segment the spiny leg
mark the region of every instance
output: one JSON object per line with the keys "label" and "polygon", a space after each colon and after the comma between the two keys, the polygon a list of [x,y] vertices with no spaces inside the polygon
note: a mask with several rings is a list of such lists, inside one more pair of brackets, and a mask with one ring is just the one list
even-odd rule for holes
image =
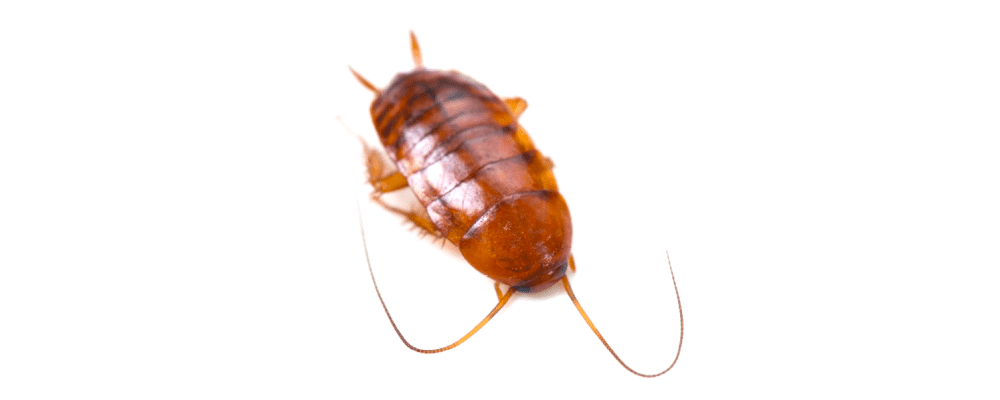
{"label": "spiny leg", "polygon": [[366,180],[373,188],[371,195],[372,200],[388,210],[404,217],[420,229],[422,234],[430,235],[436,238],[444,238],[437,231],[425,210],[420,209],[412,211],[405,210],[388,204],[380,198],[383,194],[408,187],[408,183],[404,175],[397,171],[388,172],[391,168],[379,150],[369,144],[362,138],[350,129],[339,115],[336,119],[344,126],[346,130],[357,138],[362,145],[366,166]]}
{"label": "spiny leg", "polygon": [[369,179],[369,183],[373,185],[373,197],[380,197],[382,194],[402,189],[407,187],[408,183],[405,177],[399,172],[397,171],[378,179]]}
{"label": "spiny leg", "polygon": [[386,172],[389,168],[388,164],[377,150],[362,141],[365,148],[368,182],[372,185],[373,191],[371,195],[372,200],[388,210],[404,217],[420,229],[422,234],[430,235],[436,238],[441,237],[425,210],[407,210],[388,204],[380,197],[386,193],[407,188],[408,184],[405,176],[398,171]]}
{"label": "spiny leg", "polygon": [[369,144],[358,136],[358,140],[362,143],[366,167],[366,179],[368,183],[372,185],[375,193],[381,194],[401,189],[407,187],[407,182],[404,176],[397,171],[389,172],[393,169],[390,165],[383,157],[379,150]]}
{"label": "spiny leg", "polygon": [[373,188],[372,198],[376,198],[385,193],[402,189],[408,186],[406,179],[400,172],[396,171],[389,172],[392,168],[382,155],[378,149],[370,145],[359,135],[350,129],[340,116],[337,116],[338,121],[342,124],[347,131],[356,137],[362,146],[365,159],[366,169],[366,180]]}
{"label": "spiny leg", "polygon": [[429,235],[437,239],[445,239],[437,232],[435,227],[427,214],[419,210],[410,211],[389,204],[384,201],[373,192],[372,197],[373,200],[387,210],[402,216],[411,222],[413,225],[421,230],[421,234]]}

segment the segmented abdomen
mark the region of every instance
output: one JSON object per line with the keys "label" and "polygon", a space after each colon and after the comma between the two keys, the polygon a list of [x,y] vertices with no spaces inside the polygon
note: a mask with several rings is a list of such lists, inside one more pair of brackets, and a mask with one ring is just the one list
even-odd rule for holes
{"label": "segmented abdomen", "polygon": [[421,69],[397,75],[387,88],[381,92],[371,106],[373,120],[386,151],[403,174],[440,233],[456,244],[477,219],[491,207],[509,196],[525,192],[556,189],[549,165],[537,151],[506,105],[483,85],[459,73]]}

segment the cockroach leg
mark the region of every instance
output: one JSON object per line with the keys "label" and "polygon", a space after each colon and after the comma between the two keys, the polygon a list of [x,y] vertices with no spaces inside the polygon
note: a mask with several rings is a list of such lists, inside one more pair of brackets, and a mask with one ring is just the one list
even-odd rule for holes
{"label": "cockroach leg", "polygon": [[408,220],[416,227],[420,229],[422,234],[430,235],[436,239],[444,238],[437,231],[433,223],[425,211],[420,210],[408,211],[389,204],[384,201],[375,193],[371,194],[373,200],[387,210],[402,216]]}
{"label": "cockroach leg", "polygon": [[502,299],[503,295],[503,293],[500,289],[500,284],[499,282],[495,282],[495,289],[497,296],[498,300]]}
{"label": "cockroach leg", "polygon": [[390,167],[377,150],[359,137],[365,152],[368,183],[372,185],[373,190],[370,197],[385,209],[405,217],[416,227],[420,229],[422,234],[429,235],[437,239],[443,237],[437,231],[432,221],[424,209],[409,211],[389,204],[382,200],[381,196],[386,193],[407,188],[408,184],[405,176],[398,171],[387,173]]}
{"label": "cockroach leg", "polygon": [[507,106],[510,110],[514,118],[518,119],[521,114],[525,111],[527,107],[527,103],[525,99],[518,97],[504,98],[503,101]]}
{"label": "cockroach leg", "polygon": [[[379,197],[385,193],[407,188],[408,183],[404,175],[397,171],[393,173],[378,179],[368,179],[373,188],[373,197]],[[372,167],[369,163],[369,171]]]}
{"label": "cockroach leg", "polygon": [[571,255],[569,258],[569,267],[571,271],[575,273],[576,272],[576,268],[573,256]]}
{"label": "cockroach leg", "polygon": [[405,176],[398,171],[388,172],[390,169],[389,163],[384,159],[378,149],[370,145],[359,135],[352,130],[339,114],[336,118],[341,124],[347,132],[355,136],[362,146],[365,159],[366,169],[366,179],[369,184],[373,186],[374,191],[373,196],[379,196],[384,193],[402,189],[408,186]]}
{"label": "cockroach leg", "polygon": [[364,149],[366,160],[367,179],[369,184],[371,184],[376,192],[380,195],[383,193],[398,190],[407,187],[406,177],[397,171],[389,172],[390,168],[389,164],[382,157],[379,151],[359,137]]}

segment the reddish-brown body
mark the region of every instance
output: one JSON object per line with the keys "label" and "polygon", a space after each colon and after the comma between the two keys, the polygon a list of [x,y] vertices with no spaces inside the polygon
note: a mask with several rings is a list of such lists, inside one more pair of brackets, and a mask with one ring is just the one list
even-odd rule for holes
{"label": "reddish-brown body", "polygon": [[[656,374],[642,374],[627,366],[614,352],[586,314],[573,293],[566,272],[567,266],[575,271],[571,253],[572,228],[568,207],[559,192],[552,171],[552,163],[538,151],[517,120],[527,103],[519,98],[501,100],[483,85],[458,72],[425,70],[416,37],[411,33],[411,47],[416,69],[396,76],[385,89],[380,90],[352,69],[356,79],[377,95],[371,106],[371,115],[382,144],[398,171],[390,172],[378,151],[364,143],[369,182],[373,187],[372,198],[386,209],[405,217],[425,232],[455,243],[472,266],[495,281],[498,304],[477,326],[456,342],[438,349],[422,349],[410,344],[396,326],[380,293],[369,261],[369,271],[386,315],[402,342],[413,351],[436,354],[454,348],[476,333],[505,305],[515,291],[538,291],[560,282],[586,323],[616,360],[629,371],[644,378],[663,375],[677,363],[683,338],[683,316],[675,280],[674,285],[681,321],[681,330],[677,354],[668,368]],[[380,200],[383,193],[411,188],[424,208],[414,211],[398,208]],[[500,282],[509,286],[505,293],[500,291]]]}
{"label": "reddish-brown body", "polygon": [[425,208],[439,235],[457,245],[467,260],[480,271],[493,279],[522,291],[544,289],[558,281],[565,273],[570,253],[572,231],[568,207],[558,191],[549,161],[539,153],[506,104],[483,85],[457,72],[436,71],[419,68],[413,71],[399,74],[377,97],[370,106],[372,118],[387,153]]}

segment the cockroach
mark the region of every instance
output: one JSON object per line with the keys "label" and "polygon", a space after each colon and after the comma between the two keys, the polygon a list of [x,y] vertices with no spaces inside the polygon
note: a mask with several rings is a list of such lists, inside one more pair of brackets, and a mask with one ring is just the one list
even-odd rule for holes
{"label": "cockroach", "polygon": [[[410,41],[415,70],[397,74],[386,88],[380,89],[349,67],[356,80],[376,95],[369,111],[381,142],[395,167],[393,172],[376,149],[364,142],[368,180],[373,189],[371,198],[385,209],[405,217],[424,233],[457,245],[464,258],[477,270],[494,280],[498,303],[482,321],[458,341],[439,349],[420,349],[407,342],[392,318],[377,287],[369,258],[368,264],[377,295],[390,322],[402,342],[412,350],[423,353],[437,353],[455,348],[476,333],[508,302],[514,292],[537,292],[560,283],[587,324],[615,359],[631,373],[644,377],[654,377],[664,374],[676,365],[683,341],[683,314],[676,282],[667,256],[680,314],[680,338],[675,359],[665,370],[654,374],[642,374],[627,366],[612,349],[583,309],[573,292],[566,274],[567,267],[575,272],[575,264],[571,252],[572,226],[567,203],[559,192],[552,170],[554,164],[539,152],[517,119],[527,108],[527,102],[519,97],[501,99],[482,84],[459,72],[424,69],[418,41],[411,30]],[[380,196],[408,187],[413,191],[423,208],[412,212],[389,204]],[[500,290],[500,283],[509,286],[505,292]]]}

